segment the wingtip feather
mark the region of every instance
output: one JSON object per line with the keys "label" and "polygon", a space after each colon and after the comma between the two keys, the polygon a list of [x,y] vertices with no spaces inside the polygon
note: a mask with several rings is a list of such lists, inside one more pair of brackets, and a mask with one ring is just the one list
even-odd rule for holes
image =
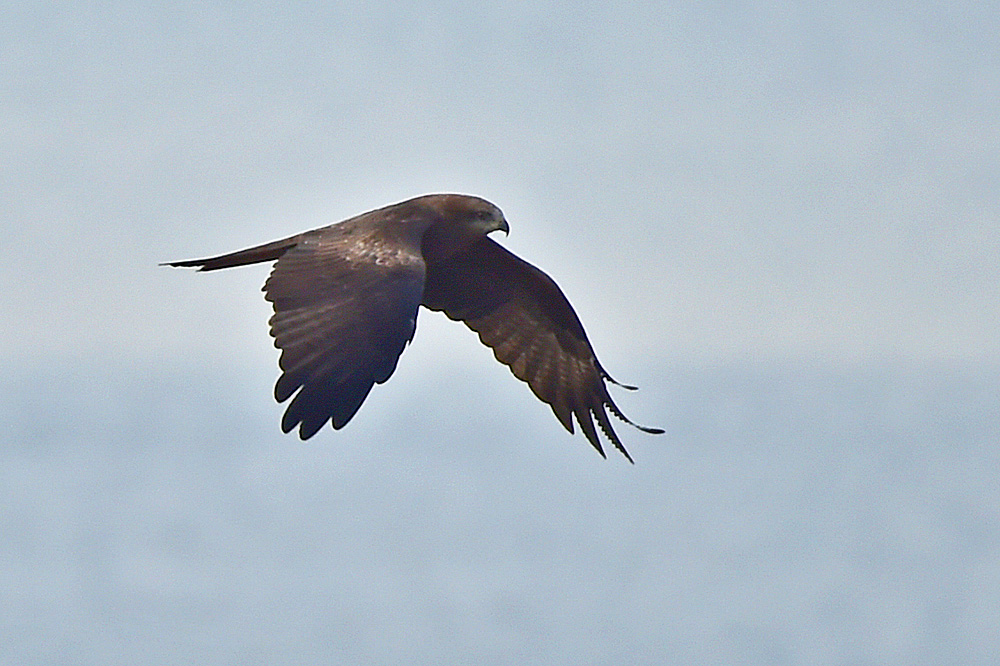
{"label": "wingtip feather", "polygon": [[622,412],[608,395],[605,404],[612,413],[619,419],[629,425],[639,430],[648,434],[664,434],[665,430],[661,428],[651,427],[641,425],[634,422],[623,414]]}

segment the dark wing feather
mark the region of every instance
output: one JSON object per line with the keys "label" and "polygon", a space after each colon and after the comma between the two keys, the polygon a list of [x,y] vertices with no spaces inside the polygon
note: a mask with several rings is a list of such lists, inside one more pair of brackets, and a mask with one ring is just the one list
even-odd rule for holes
{"label": "dark wing feather", "polygon": [[512,254],[485,236],[465,251],[446,260],[428,265],[423,303],[429,309],[443,311],[452,319],[461,320],[478,333],[482,342],[492,348],[497,359],[509,367],[515,376],[527,383],[538,398],[549,405],[560,422],[570,433],[574,432],[574,418],[590,443],[604,456],[595,424],[625,457],[632,460],[612,427],[606,410],[628,423],[648,432],[661,432],[655,429],[638,426],[625,418],[608,393],[605,381],[613,381],[598,362],[578,317],[556,283],[543,272]]}
{"label": "dark wing feather", "polygon": [[424,263],[414,245],[383,236],[361,235],[342,228],[333,227],[304,235],[299,243],[280,256],[263,290],[276,311],[269,323],[276,347],[282,350],[279,365],[283,373],[275,385],[275,398],[281,403],[293,396],[281,422],[285,433],[298,426],[301,439],[308,439],[330,419],[335,429],[343,427],[354,415],[374,385],[389,379],[406,344],[412,339],[424,281]]}

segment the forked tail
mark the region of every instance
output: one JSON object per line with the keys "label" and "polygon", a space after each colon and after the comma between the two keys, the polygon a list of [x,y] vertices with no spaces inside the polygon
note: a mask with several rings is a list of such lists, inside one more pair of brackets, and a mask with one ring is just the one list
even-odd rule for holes
{"label": "forked tail", "polygon": [[286,251],[297,244],[300,239],[299,235],[263,245],[209,258],[171,262],[159,264],[174,267],[198,267],[198,271],[209,271],[275,260],[282,256]]}

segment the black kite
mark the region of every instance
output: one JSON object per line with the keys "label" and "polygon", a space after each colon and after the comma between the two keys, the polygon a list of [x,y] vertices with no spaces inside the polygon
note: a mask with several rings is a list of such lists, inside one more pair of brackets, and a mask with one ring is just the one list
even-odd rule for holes
{"label": "black kite", "polygon": [[634,424],[622,414],[607,392],[606,380],[617,384],[601,366],[570,303],[548,275],[502,248],[486,235],[495,230],[508,231],[508,225],[499,208],[480,198],[452,193],[422,196],[279,241],[212,258],[167,263],[206,271],[277,260],[263,289],[275,312],[270,322],[282,372],[273,392],[279,404],[293,397],[281,422],[286,433],[298,426],[301,439],[309,439],[329,420],[337,430],[349,422],[375,384],[387,381],[415,331],[418,306],[441,312],[468,325],[516,377],[528,383],[535,395],[550,406],[561,424],[572,434],[574,417],[591,445],[604,456],[593,419],[618,450],[632,460],[613,429],[606,411],[647,433],[664,432]]}

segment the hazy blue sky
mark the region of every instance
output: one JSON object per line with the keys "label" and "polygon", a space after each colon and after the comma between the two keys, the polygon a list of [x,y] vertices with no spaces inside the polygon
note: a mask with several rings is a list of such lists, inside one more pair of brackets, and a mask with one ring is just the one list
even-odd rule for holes
{"label": "hazy blue sky", "polygon": [[[846,664],[986,663],[1000,651],[1000,530],[997,432],[1000,428],[1000,13],[995,3],[567,3],[514,3],[24,3],[4,8],[0,25],[0,216],[3,220],[0,408],[11,427],[0,439],[0,599],[0,645],[14,646],[5,663],[635,663]],[[157,267],[158,262],[222,253],[318,227],[394,201],[438,190],[478,194],[500,205],[512,226],[504,245],[547,271],[565,288],[610,373],[643,389],[618,400],[630,417],[669,430],[659,439],[621,430],[638,465],[601,460],[580,437],[571,438],[465,328],[426,311],[392,381],[376,390],[346,431],[325,431],[307,445],[280,434],[270,391],[278,372],[261,292],[267,266],[203,275]]]}
{"label": "hazy blue sky", "polygon": [[[22,342],[3,347],[8,360],[50,353],[145,356],[171,351],[244,353],[259,341],[259,319],[267,310],[248,286],[261,281],[261,272],[200,281],[154,269],[159,261],[233,249],[329,223],[379,205],[431,191],[468,191],[498,202],[513,225],[508,245],[553,273],[580,308],[600,348],[624,358],[654,354],[680,359],[777,358],[963,360],[1000,360],[1000,267],[1000,102],[996,8],[986,3],[851,4],[632,3],[628,6],[534,2],[510,4],[288,3],[26,4],[6,9],[2,52],[2,199],[14,253],[0,268],[12,289],[0,314]],[[255,321],[245,338],[232,328],[233,319]]]}

